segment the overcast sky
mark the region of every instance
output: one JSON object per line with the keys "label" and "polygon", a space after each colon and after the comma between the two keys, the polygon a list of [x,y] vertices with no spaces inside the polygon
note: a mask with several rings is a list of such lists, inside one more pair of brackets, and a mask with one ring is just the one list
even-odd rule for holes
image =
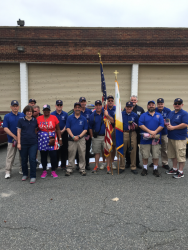
{"label": "overcast sky", "polygon": [[25,26],[66,26],[89,27],[188,27],[188,0],[111,0],[37,0],[1,0],[0,5],[0,26],[16,26],[19,18],[25,21]]}

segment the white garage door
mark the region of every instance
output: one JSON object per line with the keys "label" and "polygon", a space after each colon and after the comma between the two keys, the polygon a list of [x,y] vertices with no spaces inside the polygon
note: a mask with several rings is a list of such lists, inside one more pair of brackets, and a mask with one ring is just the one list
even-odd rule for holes
{"label": "white garage door", "polygon": [[156,101],[159,97],[164,98],[165,102],[165,106],[173,110],[173,103],[175,98],[182,98],[184,102],[184,107],[182,108],[188,111],[188,67],[187,65],[169,66],[162,65],[160,66],[155,65],[151,66],[144,66],[140,65],[139,70],[138,92],[138,96],[139,102],[137,103],[146,110],[147,101],[152,100]]}
{"label": "white garage door", "polygon": [[1,65],[0,63],[0,111],[9,111],[10,109],[10,104],[12,100],[17,100],[20,104],[20,68],[19,64],[6,64],[2,63]]}
{"label": "white garage door", "polygon": [[[59,99],[63,100],[64,104],[64,110],[68,111],[73,108],[73,104],[80,99],[78,98],[82,96],[86,97],[88,104],[93,104],[95,100],[102,98],[101,88],[100,67],[99,65],[58,65],[36,64],[28,64],[29,84],[29,98],[37,99],[37,103],[41,108],[46,103],[51,105],[51,110],[54,110],[55,101]],[[124,106],[125,102],[129,100],[130,95],[131,79],[131,66],[113,65],[105,65],[103,66],[107,89],[107,95],[114,95],[115,91],[115,77],[113,73],[116,69],[119,73],[118,76],[118,80],[120,87],[121,95],[121,99]]]}

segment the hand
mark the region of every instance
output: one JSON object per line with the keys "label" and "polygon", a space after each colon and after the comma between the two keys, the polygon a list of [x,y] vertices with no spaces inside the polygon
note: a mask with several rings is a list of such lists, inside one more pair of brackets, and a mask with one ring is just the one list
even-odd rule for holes
{"label": "hand", "polygon": [[175,129],[174,126],[170,125],[169,126],[168,124],[167,129],[171,131]]}
{"label": "hand", "polygon": [[18,140],[17,136],[12,137],[17,141]]}
{"label": "hand", "polygon": [[62,140],[59,140],[60,147],[61,146],[63,145]]}
{"label": "hand", "polygon": [[74,138],[74,141],[78,141],[79,139],[78,135],[77,137],[76,135]]}
{"label": "hand", "polygon": [[106,110],[104,110],[104,114],[107,118],[108,115],[108,111]]}
{"label": "hand", "polygon": [[155,131],[151,131],[151,133],[150,133],[152,138],[156,138],[155,137],[157,133]]}
{"label": "hand", "polygon": [[21,143],[17,144],[17,147],[20,151],[21,149],[21,144],[19,144]]}

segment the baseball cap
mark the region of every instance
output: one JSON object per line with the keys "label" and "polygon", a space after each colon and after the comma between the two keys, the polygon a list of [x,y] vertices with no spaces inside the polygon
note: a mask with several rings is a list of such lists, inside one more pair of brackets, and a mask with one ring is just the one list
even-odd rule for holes
{"label": "baseball cap", "polygon": [[180,102],[182,105],[183,101],[181,98],[177,98],[174,100],[174,104],[176,102]]}
{"label": "baseball cap", "polygon": [[86,101],[86,98],[84,97],[80,97],[79,100],[79,102]]}
{"label": "baseball cap", "polygon": [[95,103],[95,105],[99,104],[102,105],[102,104],[101,100],[96,100]]}
{"label": "baseball cap", "polygon": [[29,103],[34,102],[35,102],[36,105],[36,100],[34,99],[29,99]]}
{"label": "baseball cap", "polygon": [[151,103],[155,104],[155,101],[151,100],[147,102],[149,103],[147,104]]}
{"label": "baseball cap", "polygon": [[111,98],[114,100],[114,97],[111,95],[110,94],[107,98],[107,100]]}
{"label": "baseball cap", "polygon": [[56,103],[56,105],[61,104],[59,105],[63,105],[63,101],[61,100],[57,100]]}
{"label": "baseball cap", "polygon": [[164,103],[164,99],[162,98],[158,98],[157,101],[157,103]]}
{"label": "baseball cap", "polygon": [[81,106],[80,102],[76,102],[75,104],[74,102],[74,108],[77,104],[78,105],[81,107]]}
{"label": "baseball cap", "polygon": [[51,110],[50,107],[50,105],[46,104],[43,106],[43,110],[47,109]]}
{"label": "baseball cap", "polygon": [[17,100],[12,100],[11,102],[11,106],[18,105],[19,107],[19,104]]}
{"label": "baseball cap", "polygon": [[130,102],[126,102],[126,107],[133,107],[133,103],[129,101]]}

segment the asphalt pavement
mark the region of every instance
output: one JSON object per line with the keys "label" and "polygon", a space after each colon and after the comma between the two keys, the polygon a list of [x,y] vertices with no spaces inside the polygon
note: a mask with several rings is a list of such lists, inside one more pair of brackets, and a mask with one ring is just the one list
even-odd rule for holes
{"label": "asphalt pavement", "polygon": [[[96,174],[92,174],[91,171],[87,171],[87,176],[82,176],[75,170],[73,175],[66,177],[65,172],[60,169],[57,170],[58,178],[54,180],[50,175],[49,169],[47,179],[40,179],[41,169],[37,169],[37,180],[35,184],[30,184],[29,180],[22,182],[19,172],[19,162],[17,154],[11,178],[7,180],[4,177],[4,173],[6,153],[6,145],[0,148],[0,250],[15,249],[39,250],[37,249],[94,250],[118,250],[122,249],[135,250],[144,250],[148,249],[157,250],[181,250],[188,249],[188,187],[187,182],[188,178],[187,161],[184,172],[185,177],[180,179],[175,179],[170,176],[165,174],[165,170],[159,167],[161,177],[157,178],[152,173],[153,169],[149,169],[149,175],[144,177],[140,175],[141,169],[138,175],[131,174],[130,169],[126,169],[123,174],[117,175],[116,169],[113,176],[106,174],[106,169],[100,171]],[[113,201],[114,198],[118,198],[118,201]],[[94,164],[89,165],[93,168]]]}

